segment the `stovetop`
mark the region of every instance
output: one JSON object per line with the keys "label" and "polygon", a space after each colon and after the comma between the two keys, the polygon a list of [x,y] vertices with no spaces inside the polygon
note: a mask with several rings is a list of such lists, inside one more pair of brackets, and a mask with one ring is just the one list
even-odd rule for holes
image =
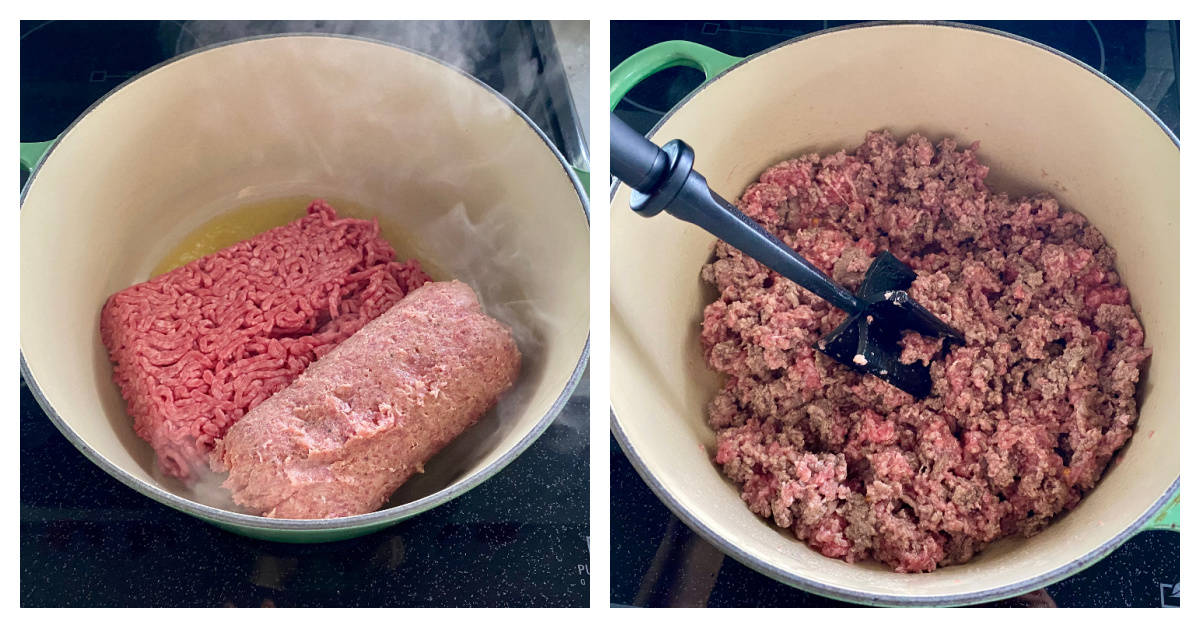
{"label": "stovetop", "polygon": [[[216,528],[143,497],[93,465],[58,432],[22,382],[20,442],[21,606],[586,606],[588,599],[588,386],[586,374],[564,411],[535,443],[500,473],[466,494],[418,516],[366,537],[327,544],[293,545],[248,539]],[[38,141],[54,138],[96,100],[136,74],[164,60],[205,45],[251,35],[284,32],[351,33],[403,45],[457,65],[504,94],[540,126],[574,165],[587,168],[587,154],[549,24],[534,22],[387,22],[21,22],[21,140]]]}
{"label": "stovetop", "polygon": [[[614,605],[655,606],[726,606],[749,607],[784,606],[851,606],[780,584],[721,554],[672,515],[644,483],[610,436],[611,488],[611,600]],[[1101,71],[1135,95],[1179,137],[1179,22],[1048,21],[1026,22],[969,22],[1013,33],[1058,49]],[[1178,532],[1154,531],[1140,533],[1103,560],[1083,572],[1036,592],[990,606],[1179,606],[1180,545]],[[610,68],[652,43],[678,39],[694,41],[733,55],[746,56],[807,33],[854,22],[817,21],[795,22],[711,21],[644,22],[611,22]],[[615,110],[618,116],[645,134],[668,110],[703,82],[703,73],[689,68],[669,68],[631,90]]]}

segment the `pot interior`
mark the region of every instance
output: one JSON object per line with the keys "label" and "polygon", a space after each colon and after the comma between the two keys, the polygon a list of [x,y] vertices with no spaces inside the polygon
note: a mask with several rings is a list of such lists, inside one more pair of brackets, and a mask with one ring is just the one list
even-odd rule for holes
{"label": "pot interior", "polygon": [[1008,37],[966,28],[912,24],[865,27],[820,34],[755,57],[706,85],[664,120],[651,138],[658,144],[681,137],[695,148],[696,166],[717,193],[734,200],[767,166],[813,151],[824,154],[861,145],[867,131],[889,128],[899,139],[917,131],[934,141],[950,136],[963,145],[980,140],[979,161],[990,166],[989,186],[1014,195],[1044,190],[1090,218],[1118,253],[1118,265],[1155,353],[1144,376],[1138,429],[1118,462],[1082,504],[1033,538],[1000,540],[966,564],[915,575],[896,574],[876,562],[850,564],[823,556],[751,512],[711,460],[715,440],[704,409],[722,381],[707,369],[698,340],[703,307],[717,296],[698,276],[712,254],[714,238],[696,227],[664,215],[645,220],[628,210],[628,188],[620,186],[612,203],[612,399],[616,428],[632,456],[661,496],[735,557],[777,578],[838,597],[894,603],[951,603],[1011,595],[1069,571],[1135,523],[1178,478],[1179,394],[1179,150],[1169,135],[1127,95],[1069,59]]}
{"label": "pot interior", "polygon": [[295,198],[297,218],[308,200],[320,198],[378,218],[402,257],[418,257],[441,279],[453,277],[471,284],[489,313],[512,326],[524,359],[520,380],[501,405],[436,457],[395,495],[391,505],[406,503],[459,484],[489,468],[548,423],[544,418],[571,381],[587,342],[587,217],[572,179],[548,143],[499,96],[458,71],[406,50],[362,40],[317,36],[287,36],[244,41],[180,58],[127,84],[99,103],[64,135],[31,181],[21,212],[21,347],[29,370],[49,406],[82,444],[135,480],[199,502],[221,503],[222,491],[192,492],[158,474],[151,448],[134,433],[98,334],[99,312],[108,295],[144,279],[179,241],[207,222],[239,207]]}

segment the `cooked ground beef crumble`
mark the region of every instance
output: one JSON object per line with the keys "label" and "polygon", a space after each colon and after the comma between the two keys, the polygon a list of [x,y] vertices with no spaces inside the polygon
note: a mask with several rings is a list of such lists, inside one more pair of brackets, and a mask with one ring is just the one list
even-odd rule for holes
{"label": "cooked ground beef crumble", "polygon": [[702,342],[710,367],[727,376],[724,388],[709,404],[710,423],[717,435],[716,459],[754,513],[770,518],[825,555],[852,562],[874,558],[901,572],[922,572],[966,561],[992,541],[1010,534],[1034,535],[1094,486],[1114,453],[1129,439],[1137,414],[1135,391],[1141,367],[1151,354],[1103,235],[1080,214],[1063,208],[1049,195],[1012,199],[983,184],[989,168],[977,162],[974,145],[961,151],[951,138],[935,144],[915,133],[901,143],[884,131],[869,133],[860,148],[823,157],[813,154],[774,165],[745,191],[737,206],[842,284],[855,290],[876,253],[887,249],[918,272],[909,295],[964,334],[966,345],[943,347],[941,341],[910,334],[903,340],[903,361],[928,363],[934,384],[929,398],[919,401],[880,380],[840,365],[810,346],[842,320],[845,314],[722,242],[701,276],[721,293],[704,311]]}

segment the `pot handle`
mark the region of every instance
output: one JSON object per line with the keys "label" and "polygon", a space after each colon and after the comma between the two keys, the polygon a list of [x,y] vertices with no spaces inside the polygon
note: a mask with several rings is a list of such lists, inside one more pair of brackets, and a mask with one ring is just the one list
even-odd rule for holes
{"label": "pot handle", "polygon": [[587,170],[572,166],[572,169],[580,181],[586,194],[590,197],[590,172]]}
{"label": "pot handle", "polygon": [[57,140],[57,138],[51,140],[42,142],[32,142],[28,143],[22,142],[20,145],[20,168],[27,172],[31,172],[39,163],[49,149]]}
{"label": "pot handle", "polygon": [[1141,531],[1156,530],[1166,530],[1180,532],[1179,516],[1180,494],[1177,488],[1172,499],[1142,527]]}
{"label": "pot handle", "polygon": [[706,46],[691,41],[673,40],[652,45],[635,53],[623,61],[610,72],[610,110],[614,109],[627,92],[648,77],[666,68],[680,66],[691,67],[703,71],[707,81],[744,58],[725,54]]}

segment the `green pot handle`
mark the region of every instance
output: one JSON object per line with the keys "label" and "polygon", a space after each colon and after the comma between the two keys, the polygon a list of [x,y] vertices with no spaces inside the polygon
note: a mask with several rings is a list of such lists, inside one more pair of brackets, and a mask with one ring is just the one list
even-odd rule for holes
{"label": "green pot handle", "polygon": [[1180,531],[1179,515],[1180,495],[1177,488],[1171,500],[1142,527],[1141,531],[1154,530],[1168,530],[1178,532]]}
{"label": "green pot handle", "polygon": [[52,140],[42,142],[20,143],[20,167],[27,172],[31,172],[39,163],[49,149],[57,140],[57,138]]}
{"label": "green pot handle", "polygon": [[731,56],[697,43],[679,40],[663,42],[650,46],[631,55],[610,72],[610,110],[614,109],[627,92],[648,77],[666,68],[680,66],[690,67],[703,71],[707,81],[736,63],[742,61],[742,57]]}
{"label": "green pot handle", "polygon": [[590,175],[589,171],[572,166],[572,169],[580,181],[586,194],[590,197]]}

